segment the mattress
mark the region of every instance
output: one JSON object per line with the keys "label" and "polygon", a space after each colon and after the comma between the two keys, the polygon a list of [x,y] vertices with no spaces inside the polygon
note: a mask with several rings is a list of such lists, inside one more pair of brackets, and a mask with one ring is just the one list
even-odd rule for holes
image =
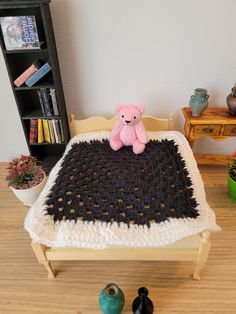
{"label": "mattress", "polygon": [[201,177],[191,150],[187,141],[181,133],[175,131],[161,132],[148,132],[149,141],[143,154],[139,155],[134,155],[131,147],[124,147],[116,152],[112,151],[108,142],[110,132],[103,131],[80,134],[71,139],[63,156],[51,171],[47,183],[36,202],[30,209],[25,219],[25,227],[33,240],[51,247],[75,247],[100,249],[110,247],[159,247],[169,245],[185,237],[192,236],[204,231],[216,231],[220,230],[215,220],[215,214],[206,201],[204,187]]}

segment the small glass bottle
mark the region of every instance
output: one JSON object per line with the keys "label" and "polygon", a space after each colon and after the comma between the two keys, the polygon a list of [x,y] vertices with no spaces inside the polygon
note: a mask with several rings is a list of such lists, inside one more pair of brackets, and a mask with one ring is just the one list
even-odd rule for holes
{"label": "small glass bottle", "polygon": [[110,283],[102,290],[100,295],[99,300],[100,307],[103,313],[104,314],[119,314],[121,313],[125,303],[125,298],[123,293],[121,289],[115,284],[114,283]]}
{"label": "small glass bottle", "polygon": [[132,306],[132,310],[134,314],[152,314],[154,310],[154,307],[152,302],[150,298],[148,298],[148,293],[149,295],[148,289],[144,287],[142,287],[138,289],[138,294],[139,296],[134,299]]}

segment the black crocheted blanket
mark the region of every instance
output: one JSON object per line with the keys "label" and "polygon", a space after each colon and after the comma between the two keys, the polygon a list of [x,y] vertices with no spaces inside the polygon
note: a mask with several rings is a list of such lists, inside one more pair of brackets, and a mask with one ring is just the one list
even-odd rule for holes
{"label": "black crocheted blanket", "polygon": [[99,222],[133,224],[150,226],[153,222],[159,223],[170,218],[194,218],[198,217],[197,203],[193,195],[192,183],[185,165],[184,161],[178,152],[178,148],[174,141],[162,140],[151,140],[146,146],[144,153],[137,155],[133,154],[132,147],[124,147],[116,152],[111,149],[107,140],[100,141],[96,140],[89,142],[83,142],[74,144],[62,162],[62,166],[55,181],[46,199],[46,214],[53,216],[54,222],[65,220],[80,220],[90,222],[101,221]]}

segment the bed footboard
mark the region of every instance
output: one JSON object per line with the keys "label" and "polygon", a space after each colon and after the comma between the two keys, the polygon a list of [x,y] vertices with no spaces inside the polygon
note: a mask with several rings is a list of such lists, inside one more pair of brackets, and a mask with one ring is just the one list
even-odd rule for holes
{"label": "bed footboard", "polygon": [[51,261],[70,260],[109,260],[156,261],[191,261],[195,263],[195,266],[193,274],[193,279],[200,280],[200,271],[206,262],[207,260],[210,247],[210,232],[204,232],[199,235],[198,245],[192,241],[195,244],[190,245],[193,236],[176,242],[176,244],[159,248],[111,248],[98,250],[78,248],[52,248],[32,241],[32,247],[37,259],[39,263],[43,264],[47,271],[49,279],[53,279],[57,272],[51,268]]}

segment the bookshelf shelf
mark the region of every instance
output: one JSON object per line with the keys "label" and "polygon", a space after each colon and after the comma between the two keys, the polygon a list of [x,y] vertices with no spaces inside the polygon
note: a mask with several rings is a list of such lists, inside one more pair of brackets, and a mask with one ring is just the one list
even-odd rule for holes
{"label": "bookshelf shelf", "polygon": [[45,49],[26,49],[18,50],[20,49],[16,50],[3,50],[3,53],[8,55],[13,54],[25,54],[36,53],[43,54],[48,53],[48,49],[44,48]]}
{"label": "bookshelf shelf", "polygon": [[[5,44],[2,28],[0,26],[0,42],[4,58],[15,99],[25,136],[26,141],[31,155],[36,157],[40,160],[44,170],[47,174],[55,164],[61,157],[70,139],[69,128],[63,89],[60,72],[58,59],[50,10],[50,0],[16,0],[6,1],[0,0],[0,17],[23,16],[34,16],[37,28],[40,45],[41,48],[31,49],[23,49],[7,50]],[[32,119],[45,119],[43,125],[48,124],[51,128],[54,132],[64,132],[63,143],[51,143],[47,142],[30,144],[29,139],[32,134],[30,131]],[[19,87],[14,86],[14,81],[27,69],[36,62],[34,60],[39,60],[41,64],[49,63],[51,67],[51,71],[44,76],[34,85],[30,87],[25,84]],[[56,105],[58,110],[52,108],[54,115],[52,117],[42,106],[42,97],[39,93],[43,93],[46,88],[49,93],[53,88],[51,101],[56,99],[52,105]],[[59,130],[51,127],[59,124]],[[61,120],[51,122],[50,120]],[[55,115],[58,111],[60,115]]]}
{"label": "bookshelf shelf", "polygon": [[44,83],[39,85],[35,85],[31,87],[30,87],[26,85],[19,87],[15,87],[13,88],[17,91],[26,90],[35,90],[45,88],[54,88],[56,87],[52,84],[48,83]]}
{"label": "bookshelf shelf", "polygon": [[33,111],[28,114],[22,116],[23,121],[24,120],[37,119],[60,119],[63,117],[59,115],[60,116],[49,116],[51,117],[44,116],[40,110],[36,110],[34,111]]}
{"label": "bookshelf shelf", "polygon": [[53,143],[44,142],[42,143],[38,143],[30,144],[30,146],[34,146],[49,145],[65,145],[65,143],[64,142],[60,143],[55,143],[51,144]]}

